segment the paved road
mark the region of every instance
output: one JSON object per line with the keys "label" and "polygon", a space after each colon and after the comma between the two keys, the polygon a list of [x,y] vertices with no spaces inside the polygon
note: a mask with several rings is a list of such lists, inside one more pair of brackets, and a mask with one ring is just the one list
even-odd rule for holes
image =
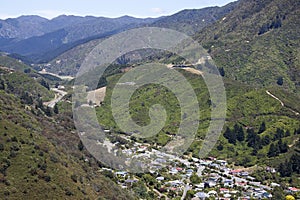
{"label": "paved road", "polygon": [[56,88],[52,88],[50,89],[56,93],[55,96],[56,97],[52,100],[48,102],[45,102],[44,104],[49,107],[52,108],[54,108],[55,104],[59,102],[67,93],[67,92],[60,90]]}

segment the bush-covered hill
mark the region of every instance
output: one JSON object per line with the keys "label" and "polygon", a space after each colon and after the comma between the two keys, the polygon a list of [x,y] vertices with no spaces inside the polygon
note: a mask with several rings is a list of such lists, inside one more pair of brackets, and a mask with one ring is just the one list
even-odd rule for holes
{"label": "bush-covered hill", "polygon": [[273,0],[258,1],[252,0],[241,0],[236,8],[221,20],[198,33],[195,37],[209,52],[218,65],[224,67],[226,76],[232,79],[258,86],[280,85],[282,87],[291,91],[299,93],[300,70],[299,55],[299,49],[300,45],[299,40],[300,34],[299,30],[300,24],[300,2],[292,0]]}
{"label": "bush-covered hill", "polygon": [[[47,90],[32,78],[19,72],[11,72],[1,71],[1,80],[4,80],[5,86],[0,88],[0,195],[0,199],[94,199],[98,198],[111,199],[134,199],[133,196],[120,188],[108,178],[100,174],[99,167],[101,164],[94,160],[80,145],[79,137],[75,131],[70,111],[56,114],[50,109],[44,107],[40,101],[29,101],[30,97],[40,96],[45,97],[48,95]],[[28,96],[22,96],[20,91],[21,85],[26,89]]]}
{"label": "bush-covered hill", "polygon": [[[227,96],[227,112],[226,123],[219,141],[210,155],[229,160],[236,165],[251,166],[258,164],[279,167],[280,162],[283,162],[285,158],[289,158],[295,151],[294,145],[299,140],[300,120],[300,116],[299,97],[280,88],[258,88],[225,78],[224,80]],[[178,130],[180,119],[180,110],[178,102],[175,96],[166,88],[155,85],[148,85],[137,90],[131,98],[130,107],[131,116],[134,121],[141,125],[146,125],[150,123],[148,113],[151,106],[158,103],[164,106],[168,113],[167,121],[164,127],[156,137],[144,139],[141,141],[162,146],[166,144]],[[192,74],[183,70],[180,70],[189,81],[193,87],[197,95],[200,108],[200,123],[197,136],[186,154],[192,153],[196,158],[207,130],[210,117],[210,104],[208,92],[205,84],[199,75]],[[108,78],[108,82],[105,99],[101,106],[97,108],[97,113],[100,123],[106,128],[114,130],[116,132],[122,132],[115,123],[111,113],[110,100],[113,88],[122,75],[115,75]],[[273,145],[278,146],[283,145],[290,147],[271,155]],[[278,100],[269,95],[267,91],[279,98],[283,101],[284,105]]]}

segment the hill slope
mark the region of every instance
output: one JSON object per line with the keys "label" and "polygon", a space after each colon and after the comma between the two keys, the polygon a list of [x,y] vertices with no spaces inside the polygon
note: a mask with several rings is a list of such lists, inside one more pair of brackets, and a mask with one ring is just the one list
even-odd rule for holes
{"label": "hill slope", "polygon": [[168,28],[176,30],[185,33],[189,35],[192,35],[201,30],[205,27],[224,17],[224,16],[232,11],[238,4],[238,2],[234,2],[226,5],[222,7],[211,7],[200,9],[193,9],[189,10],[189,9],[181,11],[173,15],[162,18],[151,24],[151,26]]}
{"label": "hill slope", "polygon": [[[74,131],[74,126],[69,113],[54,114],[52,111],[47,109],[35,98],[46,97],[46,89],[25,74],[18,72],[8,71],[7,68],[1,69],[0,100],[0,189],[0,199],[86,199],[90,198],[94,199],[98,198],[111,199],[135,199],[132,195],[120,188],[108,178],[103,176],[99,171],[100,164],[95,160],[80,146],[79,137]],[[26,96],[22,95],[26,91]],[[25,89],[20,90],[21,87]]]}
{"label": "hill slope", "polygon": [[241,0],[238,6],[229,14],[223,19],[202,31],[197,34],[196,38],[210,53],[218,65],[225,67],[226,76],[233,79],[259,86],[268,85],[280,85],[285,88],[295,92],[299,92],[300,70],[299,55],[300,39],[299,41],[300,34],[299,30],[300,24],[299,13],[300,15],[300,5],[299,1],[290,0],[286,1],[281,0],[269,1]]}

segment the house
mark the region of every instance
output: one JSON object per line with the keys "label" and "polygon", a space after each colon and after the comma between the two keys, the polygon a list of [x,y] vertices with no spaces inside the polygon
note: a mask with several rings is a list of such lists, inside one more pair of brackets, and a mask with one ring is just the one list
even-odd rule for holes
{"label": "house", "polygon": [[245,182],[237,182],[236,185],[239,186],[247,186],[247,183]]}
{"label": "house", "polygon": [[262,194],[262,198],[272,198],[272,194],[268,193],[269,192],[265,192]]}
{"label": "house", "polygon": [[172,168],[169,172],[170,174],[174,174],[173,175],[178,173],[178,170],[176,168]]}
{"label": "house", "polygon": [[116,176],[125,177],[128,173],[124,171],[118,171],[120,172],[115,172],[115,174]]}
{"label": "house", "polygon": [[216,160],[216,163],[221,164],[219,165],[226,166],[227,165],[227,161],[223,160]]}
{"label": "house", "polygon": [[220,188],[220,194],[229,193],[230,190],[226,188]]}
{"label": "house", "polygon": [[170,184],[171,187],[178,187],[184,184],[183,183],[183,182],[179,180],[173,180],[175,181],[170,181],[165,184]]}
{"label": "house", "polygon": [[229,179],[225,179],[224,182],[224,186],[227,187],[233,187],[233,180]]}
{"label": "house", "polygon": [[175,169],[179,172],[181,172],[183,169],[184,168],[178,167]]}
{"label": "house", "polygon": [[220,165],[215,163],[211,163],[210,166],[210,167],[218,169],[220,168]]}
{"label": "house", "polygon": [[132,186],[132,184],[137,182],[139,180],[132,179],[128,179],[124,181],[126,182],[125,183],[128,185]]}
{"label": "house", "polygon": [[205,184],[203,183],[199,183],[201,184],[197,184],[194,186],[198,189],[202,189],[201,190],[205,188]]}
{"label": "house", "polygon": [[276,169],[271,167],[266,167],[266,170],[267,172],[276,173]]}
{"label": "house", "polygon": [[294,193],[299,192],[300,190],[300,189],[293,187],[288,187],[288,191]]}
{"label": "house", "polygon": [[210,189],[212,187],[215,187],[217,184],[217,182],[213,181],[206,181],[208,182],[204,182],[209,185]]}
{"label": "house", "polygon": [[244,177],[245,177],[249,176],[249,172],[244,171],[239,174]]}
{"label": "house", "polygon": [[160,176],[162,177],[157,177],[156,180],[159,181],[163,181],[164,179],[164,177]]}
{"label": "house", "polygon": [[239,169],[235,169],[237,170],[232,170],[228,173],[234,175],[238,175],[243,171]]}
{"label": "house", "polygon": [[210,190],[207,194],[210,196],[217,196],[217,192],[213,190],[211,192]]}
{"label": "house", "polygon": [[195,194],[195,196],[202,200],[204,200],[204,199],[209,197],[209,195],[207,193],[203,192],[199,192]]}
{"label": "house", "polygon": [[65,86],[59,85],[58,88],[60,90],[64,90],[65,88]]}
{"label": "house", "polygon": [[280,187],[280,184],[272,182],[270,185],[270,186],[274,188],[275,187]]}

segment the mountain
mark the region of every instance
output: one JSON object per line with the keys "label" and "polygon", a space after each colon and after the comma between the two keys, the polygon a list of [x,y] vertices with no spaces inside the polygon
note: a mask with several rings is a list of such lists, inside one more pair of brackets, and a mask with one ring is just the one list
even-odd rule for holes
{"label": "mountain", "polygon": [[300,21],[299,17],[300,11],[300,2],[291,0],[284,1],[280,0],[270,1],[272,0],[260,1],[251,0],[249,1],[241,0],[237,7],[223,19],[199,32],[195,37],[208,51],[218,65],[224,67],[226,76],[233,79],[258,86],[276,85],[297,93],[300,91],[300,64],[299,60],[300,34]]}
{"label": "mountain", "polygon": [[0,20],[0,36],[1,38],[10,39],[25,39],[30,37],[35,36],[41,35],[45,33],[45,29],[43,28],[43,24],[47,23],[49,21],[47,19],[37,16],[20,16],[22,17],[15,18],[11,18],[4,20]]}
{"label": "mountain", "polygon": [[[144,26],[159,27],[168,28],[183,32],[187,34],[191,35],[209,25],[220,19],[225,15],[231,12],[238,4],[238,2],[234,2],[222,7],[212,7],[201,9],[184,10],[177,13],[173,15],[164,17],[158,19],[152,23],[147,22]],[[58,72],[67,75],[75,75],[81,64],[86,55],[102,40],[100,39],[92,40],[92,39],[86,43],[80,44],[69,50],[63,53],[50,62],[51,66],[46,68],[49,72]]]}
{"label": "mountain", "polygon": [[151,26],[167,28],[173,29],[187,34],[192,35],[200,31],[205,27],[224,17],[225,15],[229,13],[238,5],[238,1],[236,1],[228,4],[222,7],[209,7],[201,9],[189,9],[183,10],[177,13],[170,16],[167,16],[151,24]]}
{"label": "mountain", "polygon": [[[55,55],[58,55],[72,47],[95,38],[102,38],[121,31],[140,26],[145,24],[154,22],[156,19],[149,18],[145,19],[140,19],[127,16],[116,18],[93,17],[89,16],[85,17],[69,16],[60,16],[51,20],[44,19],[36,16],[25,16],[15,19],[8,19],[4,21],[1,21],[0,31],[2,37],[0,37],[0,50],[11,53],[14,53],[29,57],[34,61],[43,61],[43,56],[48,56],[48,53],[56,50]],[[23,22],[26,18],[25,23]]]}

